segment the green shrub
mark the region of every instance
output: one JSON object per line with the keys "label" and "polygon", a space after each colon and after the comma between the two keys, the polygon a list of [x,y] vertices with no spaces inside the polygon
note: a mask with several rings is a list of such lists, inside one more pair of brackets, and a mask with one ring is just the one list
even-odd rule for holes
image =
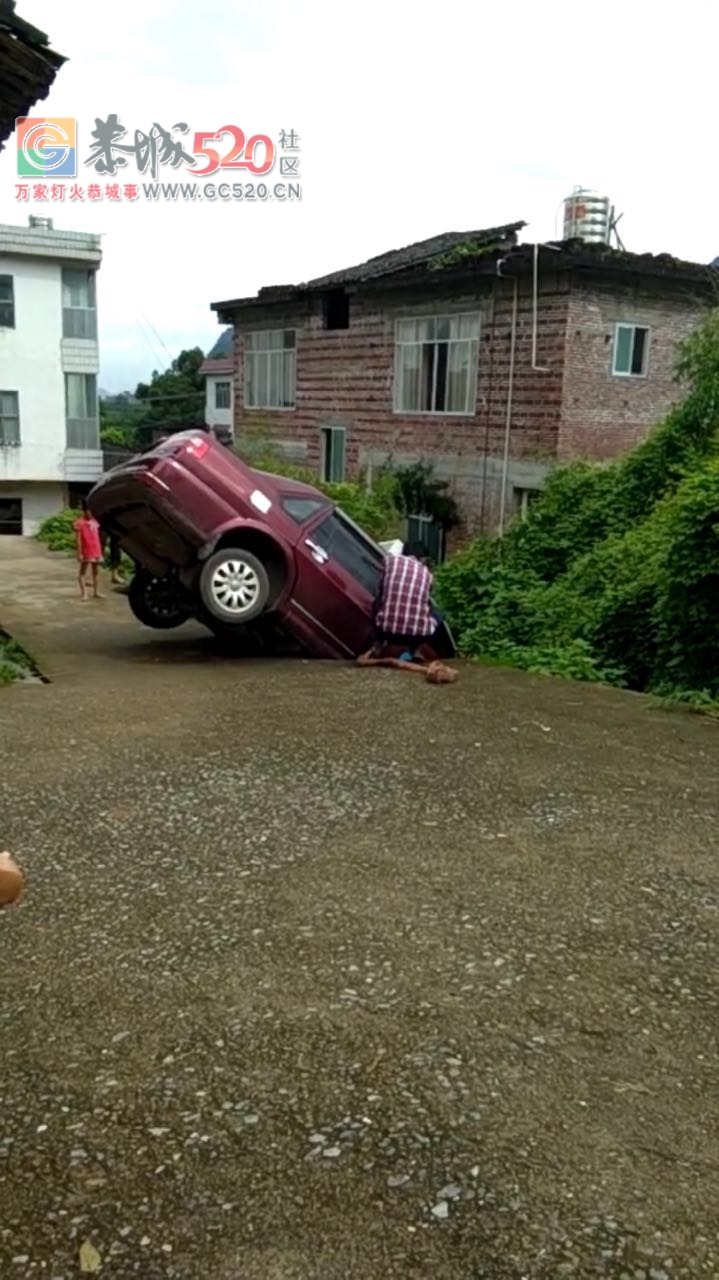
{"label": "green shrub", "polygon": [[76,537],[73,526],[79,515],[77,509],[67,508],[47,518],[41,523],[37,535],[38,540],[51,550],[74,553],[76,548]]}
{"label": "green shrub", "polygon": [[[76,508],[67,508],[54,515],[47,518],[42,522],[36,535],[37,539],[51,550],[61,552],[72,555],[76,555],[76,537],[73,526],[80,514]],[[122,552],[120,564],[120,571],[127,577],[131,577],[135,571],[135,567],[132,561]],[[109,545],[105,552],[105,564],[109,569]]]}
{"label": "green shrub", "polygon": [[685,689],[701,689],[719,699],[719,459],[714,459],[685,479],[666,509],[666,548],[654,611],[658,640],[657,661],[653,684]]}
{"label": "green shrub", "polygon": [[25,677],[33,672],[33,663],[26,651],[10,636],[0,630],[0,686],[8,684]]}
{"label": "green shrub", "polygon": [[269,433],[261,422],[246,428],[237,446],[237,453],[255,469],[288,478],[310,485],[324,493],[374,539],[384,540],[399,536],[403,526],[402,515],[398,505],[396,482],[391,472],[382,469],[373,479],[372,487],[368,489],[366,477],[360,482],[327,483],[320,480],[312,470],[286,461],[278,452]]}
{"label": "green shrub", "polygon": [[638,448],[611,465],[576,463],[557,468],[525,521],[512,524],[504,539],[480,538],[440,569],[437,575],[437,593],[464,652],[532,670],[646,690],[704,705],[719,699],[719,314],[713,314],[683,347],[677,373],[687,386],[685,398]]}

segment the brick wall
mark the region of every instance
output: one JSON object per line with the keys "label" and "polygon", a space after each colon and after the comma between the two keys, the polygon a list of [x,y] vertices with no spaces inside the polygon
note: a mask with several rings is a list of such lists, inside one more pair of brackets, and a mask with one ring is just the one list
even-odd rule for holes
{"label": "brick wall", "polygon": [[[690,334],[706,312],[706,302],[688,292],[660,290],[645,280],[640,286],[620,283],[579,283],[572,289],[569,305],[563,415],[559,439],[560,458],[581,456],[593,459],[607,459],[620,455],[643,438],[654,423],[662,418],[681,392],[672,378],[680,342]],[[616,323],[646,325],[650,330],[647,377],[623,377],[612,375]]]}
{"label": "brick wall", "polygon": [[[505,435],[513,308],[513,282],[499,279],[482,281],[474,292],[449,298],[417,295],[413,301],[391,294],[375,299],[352,297],[349,330],[324,330],[320,300],[279,311],[273,308],[239,319],[235,327],[235,434],[237,439],[258,423],[293,457],[318,470],[321,463],[321,428],[336,425],[346,428],[348,476],[356,475],[371,461],[374,465],[391,456],[398,464],[422,458],[433,462],[456,496],[466,515],[469,529],[495,520]],[[459,311],[479,311],[481,319],[475,412],[471,415],[401,414],[393,412],[395,320],[402,318]],[[539,308],[537,362],[551,371],[536,372],[531,367],[532,299],[528,282],[519,283],[515,348],[510,453],[519,462],[555,458],[561,419],[563,364],[568,302],[567,283],[550,277],[543,281]],[[244,408],[244,332],[264,328],[294,328],[296,332],[296,404],[294,410],[253,410]]]}
{"label": "brick wall", "polygon": [[[351,297],[349,330],[324,330],[320,298],[279,309],[277,304],[239,316],[235,328],[234,434],[239,441],[251,426],[260,424],[291,458],[320,471],[322,431],[325,426],[345,428],[347,475],[351,477],[391,457],[399,465],[422,459],[431,461],[458,501],[465,521],[460,537],[480,528],[496,528],[501,502],[511,347],[514,286],[512,279],[484,277],[472,291],[448,297],[426,290],[410,299],[404,293]],[[557,460],[579,455],[597,459],[615,456],[634,444],[666,411],[678,393],[672,377],[679,341],[690,333],[706,309],[700,298],[665,287],[661,292],[647,278],[639,284],[596,282],[554,271],[547,262],[540,264],[537,328],[536,368],[532,367],[533,304],[531,278],[519,280],[505,510],[510,517],[518,503],[520,490],[540,487],[548,467]],[[393,411],[395,321],[400,318],[476,310],[481,316],[475,413],[466,416],[400,414]],[[296,332],[296,404],[293,410],[245,410],[244,405],[244,332],[264,328],[293,328]],[[648,325],[651,334],[646,378],[615,377],[611,373],[615,324],[620,321]]]}

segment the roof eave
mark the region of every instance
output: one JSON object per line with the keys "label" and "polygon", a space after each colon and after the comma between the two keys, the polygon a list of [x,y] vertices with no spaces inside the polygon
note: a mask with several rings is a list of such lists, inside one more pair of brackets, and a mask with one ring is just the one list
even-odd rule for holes
{"label": "roof eave", "polygon": [[13,71],[10,81],[0,92],[0,150],[14,131],[16,119],[29,114],[37,103],[46,99],[54,83],[58,71],[68,58],[51,49],[44,34],[17,17],[6,1],[0,0],[0,56],[9,61]]}
{"label": "roof eave", "polygon": [[286,289],[277,289],[273,286],[269,291],[261,290],[259,294],[248,298],[242,298],[210,303],[210,309],[217,314],[218,322],[222,324],[233,324],[235,316],[239,313],[248,314],[265,311],[274,308],[280,308],[290,302],[296,303],[306,297],[305,291],[289,285]]}
{"label": "roof eave", "polygon": [[[356,294],[378,294],[421,288],[434,292],[470,284],[476,280],[499,276],[503,278],[524,276],[533,270],[534,245],[530,243],[497,248],[457,265],[432,269],[426,263],[347,282],[347,291]],[[639,255],[617,251],[606,253],[582,247],[575,242],[557,241],[541,257],[544,271],[547,267],[562,271],[576,271],[611,276],[641,276],[673,284],[716,289],[719,272],[713,273],[710,267],[674,259],[667,255]],[[322,294],[330,286],[323,277],[323,282],[292,286],[271,286],[261,290],[256,296],[210,304],[221,322],[231,324],[238,314],[250,315],[269,310],[280,310],[290,304],[306,303],[313,297]]]}
{"label": "roof eave", "polygon": [[228,374],[234,372],[234,360],[230,357],[221,357],[212,359],[208,358],[204,360],[199,369],[198,373],[203,376]]}

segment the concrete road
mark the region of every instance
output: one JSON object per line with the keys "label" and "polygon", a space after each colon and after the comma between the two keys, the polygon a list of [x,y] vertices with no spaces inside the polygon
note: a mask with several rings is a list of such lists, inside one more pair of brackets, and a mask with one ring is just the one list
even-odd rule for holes
{"label": "concrete road", "polygon": [[660,711],[639,697],[496,670],[464,668],[457,686],[438,688],[395,674],[300,662],[231,661],[192,628],[161,637],[132,623],[122,597],[81,604],[73,598],[72,563],[0,538],[0,622],[32,649],[51,683],[0,688],[0,838],[26,867],[30,882],[24,904],[0,917],[0,1276],[69,1279],[100,1262],[103,1276],[149,1280],[557,1280],[563,1276],[687,1280],[718,1276],[717,851],[719,725],[703,718]]}

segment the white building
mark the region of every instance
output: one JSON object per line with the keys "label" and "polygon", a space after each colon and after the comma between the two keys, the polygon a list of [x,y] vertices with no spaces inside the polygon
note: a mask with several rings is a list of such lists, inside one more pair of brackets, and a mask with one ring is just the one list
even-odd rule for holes
{"label": "white building", "polygon": [[42,520],[67,504],[71,489],[85,491],[102,473],[97,392],[99,357],[97,334],[96,275],[102,258],[99,235],[54,230],[51,219],[31,217],[28,228],[0,224],[0,534],[34,534]]}
{"label": "white building", "polygon": [[205,422],[210,429],[220,428],[232,433],[233,425],[233,403],[234,389],[233,384],[234,362],[232,352],[233,330],[228,328],[223,333],[200,368],[200,373],[205,375],[206,383]]}

